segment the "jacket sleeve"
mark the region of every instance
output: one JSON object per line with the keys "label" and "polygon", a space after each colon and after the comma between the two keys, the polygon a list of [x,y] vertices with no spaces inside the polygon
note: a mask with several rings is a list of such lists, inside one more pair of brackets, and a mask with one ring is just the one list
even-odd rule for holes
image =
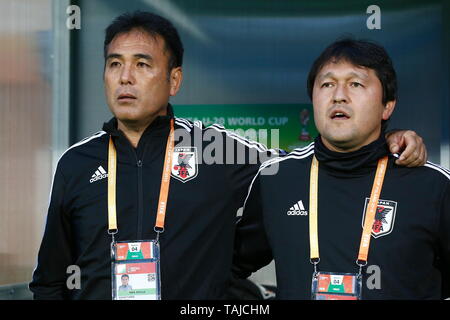
{"label": "jacket sleeve", "polygon": [[257,148],[250,147],[242,145],[240,142],[236,142],[234,159],[235,163],[232,176],[232,179],[234,187],[237,191],[237,202],[241,208],[249,191],[250,184],[255,177],[260,167],[264,162],[274,158],[285,156],[286,152],[280,149],[268,149],[264,146]]}
{"label": "jacket sleeve", "polygon": [[66,298],[67,289],[66,282],[67,275],[66,272],[68,266],[72,264],[71,245],[71,234],[69,218],[63,209],[63,201],[65,190],[65,182],[59,164],[54,177],[44,234],[38,255],[37,265],[33,273],[32,282],[28,285],[33,294],[33,299],[62,299]]}
{"label": "jacket sleeve", "polygon": [[246,200],[241,218],[237,221],[235,236],[232,271],[234,276],[240,278],[246,278],[254,272],[268,264],[272,261],[272,254],[268,239],[265,231],[262,210],[261,202],[260,179],[258,174],[254,180],[250,188],[249,194]]}
{"label": "jacket sleeve", "polygon": [[446,187],[443,196],[440,215],[439,228],[439,245],[440,249],[439,260],[439,264],[442,275],[442,299],[450,298],[450,180],[446,185]]}

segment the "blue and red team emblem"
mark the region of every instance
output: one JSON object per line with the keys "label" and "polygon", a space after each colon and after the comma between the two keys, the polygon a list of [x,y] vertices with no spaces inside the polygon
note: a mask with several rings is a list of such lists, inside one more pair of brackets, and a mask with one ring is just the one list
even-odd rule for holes
{"label": "blue and red team emblem", "polygon": [[[372,236],[375,238],[390,234],[392,231],[394,226],[397,202],[388,200],[382,200],[380,199],[378,203],[377,209],[375,215],[375,220],[372,229]],[[365,217],[368,204],[370,199],[366,197],[364,210],[363,215],[362,226],[364,226]]]}
{"label": "blue and red team emblem", "polygon": [[198,172],[197,167],[197,155],[195,147],[175,147],[173,154],[172,165],[172,169],[171,176],[183,182],[186,182],[196,177]]}

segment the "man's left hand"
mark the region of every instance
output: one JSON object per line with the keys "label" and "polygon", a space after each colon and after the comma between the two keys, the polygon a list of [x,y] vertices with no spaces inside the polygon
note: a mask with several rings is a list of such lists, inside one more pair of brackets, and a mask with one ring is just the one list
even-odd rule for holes
{"label": "man's left hand", "polygon": [[393,131],[386,133],[386,138],[389,149],[391,153],[397,153],[401,156],[394,162],[398,165],[409,167],[415,167],[424,165],[427,160],[427,150],[422,138],[415,132],[411,130],[401,130],[397,131]]}

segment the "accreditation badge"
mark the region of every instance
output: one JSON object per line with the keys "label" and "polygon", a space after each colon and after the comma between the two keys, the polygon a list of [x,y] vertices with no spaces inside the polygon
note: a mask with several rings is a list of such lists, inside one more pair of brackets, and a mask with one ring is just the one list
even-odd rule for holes
{"label": "accreditation badge", "polygon": [[160,267],[160,255],[159,244],[154,240],[134,241],[113,242],[112,246],[112,294],[113,300],[161,300]]}
{"label": "accreditation badge", "polygon": [[361,275],[354,273],[342,273],[322,272],[318,272],[313,275],[312,284],[312,300],[361,300],[362,283],[362,279]]}

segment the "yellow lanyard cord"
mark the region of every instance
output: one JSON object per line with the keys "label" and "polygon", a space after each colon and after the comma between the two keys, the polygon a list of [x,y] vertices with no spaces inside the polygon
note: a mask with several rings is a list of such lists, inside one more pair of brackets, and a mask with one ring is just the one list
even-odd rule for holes
{"label": "yellow lanyard cord", "polygon": [[[167,142],[160,191],[155,227],[155,231],[159,233],[164,231],[164,224],[169,190],[171,169],[174,147],[174,122],[171,118],[170,127],[170,131]],[[116,199],[116,182],[117,160],[117,153],[111,136],[109,140],[108,161],[108,233],[113,234],[117,233],[118,228],[117,227]]]}
{"label": "yellow lanyard cord", "polygon": [[[387,167],[388,157],[386,156],[380,159],[379,159],[371,193],[369,204],[366,213],[365,221],[359,249],[358,260],[357,262],[361,261],[367,263],[367,260],[370,243],[371,234],[375,217],[377,207]],[[310,243],[310,258],[312,262],[316,260],[316,264],[320,258],[319,253],[318,230],[318,176],[319,164],[315,156],[313,156],[310,172],[310,213],[309,221]]]}
{"label": "yellow lanyard cord", "polygon": [[171,121],[171,128],[166,147],[166,151],[165,155],[164,166],[161,181],[160,193],[158,205],[156,222],[155,227],[155,231],[163,232],[164,228],[164,224],[167,205],[167,201],[168,197],[170,181],[172,162],[174,147],[174,133],[173,118]]}
{"label": "yellow lanyard cord", "polygon": [[319,259],[319,254],[318,231],[318,166],[319,168],[318,161],[314,155],[313,158],[310,173],[310,201],[309,199],[310,207],[309,225],[310,239],[310,256],[311,260]]}
{"label": "yellow lanyard cord", "polygon": [[366,213],[365,217],[365,221],[359,249],[358,261],[367,262],[369,248],[370,244],[371,234],[375,218],[377,208],[382,188],[388,161],[388,157],[386,156],[379,160],[375,177],[371,193],[369,204]]}
{"label": "yellow lanyard cord", "polygon": [[116,182],[117,160],[117,154],[111,135],[109,140],[108,159],[108,217],[108,221],[109,225],[108,230],[111,233],[117,233],[116,203]]}

